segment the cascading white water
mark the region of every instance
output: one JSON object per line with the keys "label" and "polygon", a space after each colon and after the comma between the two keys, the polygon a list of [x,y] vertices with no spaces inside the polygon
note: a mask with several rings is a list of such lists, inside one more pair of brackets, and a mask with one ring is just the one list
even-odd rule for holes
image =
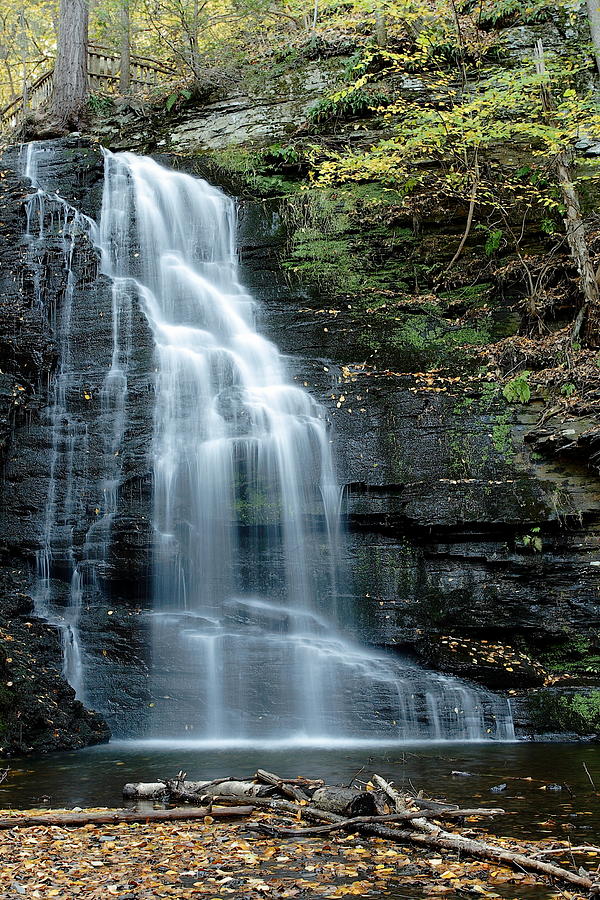
{"label": "cascading white water", "polygon": [[[76,452],[84,460],[88,454],[88,429],[84,419],[73,409],[72,396],[86,396],[84,377],[73,359],[73,302],[77,286],[74,259],[78,241],[85,239],[98,247],[99,235],[97,224],[40,181],[40,156],[46,154],[39,143],[33,142],[22,148],[21,165],[24,176],[30,180],[35,190],[26,199],[28,253],[34,278],[35,303],[41,311],[46,307],[45,286],[40,277],[41,263],[47,245],[57,241],[60,248],[64,273],[64,286],[59,304],[48,311],[57,346],[58,364],[50,385],[47,413],[51,434],[50,469],[42,545],[37,555],[38,582],[33,598],[36,613],[56,627],[60,633],[63,651],[63,673],[82,702],[86,699],[86,670],[80,624],[84,590],[96,585],[99,569],[106,561],[110,545],[112,519],[116,510],[120,468],[119,452],[123,438],[127,389],[125,372],[131,347],[131,293],[118,278],[112,281],[113,350],[111,364],[101,388],[101,412],[111,426],[103,431],[103,455],[94,475],[90,472],[75,474],[74,463]],[[87,530],[82,546],[75,547],[74,532],[85,517],[86,495],[90,488],[96,499],[95,520]],[[90,486],[96,476],[98,483]]]}
{"label": "cascading white water", "polygon": [[240,284],[236,260],[234,203],[221,192],[196,178],[165,169],[149,158],[107,153],[99,241],[103,256],[103,271],[114,279],[114,354],[104,386],[115,411],[114,443],[120,443],[126,414],[126,347],[120,327],[134,293],[142,304],[154,336],[157,372],[154,446],[154,561],[152,704],[149,737],[188,738],[219,742],[284,738],[319,741],[363,739],[470,739],[514,737],[507,704],[492,695],[361,646],[350,607],[339,604],[337,564],[339,552],[339,491],[334,476],[330,435],[324,412],[308,393],[294,385],[276,348],[257,333],[254,322],[255,304]]}
{"label": "cascading white water", "polygon": [[[87,434],[86,424],[70,413],[67,397],[73,386],[74,373],[71,363],[71,320],[75,281],[73,269],[73,255],[78,235],[87,234],[93,240],[96,233],[96,224],[55,193],[44,189],[39,182],[37,144],[32,142],[23,149],[22,164],[23,174],[30,180],[35,190],[26,200],[28,251],[34,273],[34,301],[41,311],[45,307],[44,287],[39,278],[39,265],[34,265],[35,258],[40,257],[47,241],[58,240],[62,253],[65,283],[60,309],[49,310],[58,349],[58,367],[51,385],[48,417],[50,421],[52,441],[50,460],[49,487],[43,531],[43,544],[37,554],[38,584],[33,599],[36,613],[56,626],[60,632],[63,651],[63,673],[76,692],[79,699],[84,699],[84,679],[79,624],[83,572],[73,552],[70,530],[79,513],[73,483],[73,461],[76,444],[85,445]],[[53,564],[59,560],[66,573],[68,584],[66,604],[63,597],[57,604],[52,587]],[[64,470],[64,477],[59,478],[59,469]]]}
{"label": "cascading white water", "polygon": [[[50,314],[59,353],[47,411],[51,436],[49,488],[38,567],[36,611],[59,628],[63,640],[64,674],[84,699],[88,677],[85,607],[102,589],[97,578],[106,566],[123,475],[121,451],[131,415],[129,391],[133,309],[142,305],[156,344],[156,389],[154,441],[154,531],[151,693],[147,734],[155,738],[187,738],[214,742],[282,740],[314,741],[513,738],[510,711],[500,698],[362,646],[346,570],[339,524],[339,490],[334,476],[329,428],[321,407],[304,391],[294,385],[276,348],[257,333],[254,321],[255,304],[240,284],[236,263],[234,203],[204,182],[163,168],[151,160],[127,154],[105,154],[105,179],[100,227],[40,182],[38,159],[41,145],[30,144],[23,153],[23,169],[36,189],[27,200],[27,234],[37,306],[46,306],[40,263],[47,242],[57,244],[63,259],[64,287],[60,303]],[[102,253],[101,272],[110,279],[112,295],[112,348],[104,377],[99,380],[100,414],[94,428],[97,458],[90,472],[75,467],[75,455],[85,459],[90,435],[74,401],[86,391],[73,337],[76,278],[74,251],[82,237],[95,243]],[[101,684],[105,711],[120,703],[110,671]],[[92,502],[96,515],[83,537],[75,535]]]}

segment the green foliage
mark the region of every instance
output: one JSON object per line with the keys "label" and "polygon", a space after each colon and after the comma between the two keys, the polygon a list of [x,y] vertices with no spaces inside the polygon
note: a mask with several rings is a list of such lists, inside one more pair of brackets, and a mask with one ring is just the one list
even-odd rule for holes
{"label": "green foliage", "polygon": [[539,654],[542,662],[547,669],[553,672],[560,673],[600,675],[600,649],[597,635],[593,638],[587,635],[575,634],[569,635],[556,646],[546,650]]}
{"label": "green foliage", "polygon": [[319,101],[308,110],[308,118],[311,123],[318,125],[338,120],[371,116],[379,108],[386,104],[388,99],[384,93],[357,88],[349,91],[345,91]]}
{"label": "green foliage", "polygon": [[507,383],[503,389],[503,394],[506,400],[511,403],[517,402],[527,404],[531,398],[531,389],[528,380],[531,372],[525,371]]}
{"label": "green foliage", "polygon": [[547,19],[554,20],[559,16],[572,16],[580,5],[579,0],[483,0],[480,7],[479,21],[483,27],[487,27],[510,24],[530,24]]}
{"label": "green foliage", "polygon": [[532,528],[530,533],[523,535],[522,539],[522,543],[524,547],[536,553],[541,553],[543,548],[543,541],[541,535],[541,529],[537,527]]}
{"label": "green foliage", "polygon": [[180,106],[186,101],[190,99],[192,95],[191,91],[187,89],[180,89],[170,93],[165,101],[165,108],[169,113],[175,105]]}
{"label": "green foliage", "polygon": [[303,155],[299,149],[292,145],[283,145],[276,143],[264,149],[261,154],[263,161],[269,164],[276,165],[299,165],[303,160]]}
{"label": "green foliage", "polygon": [[529,697],[527,703],[529,713],[536,730],[550,732],[573,732],[580,735],[588,735],[600,732],[600,691],[596,690],[587,694],[581,693],[566,695],[558,695],[549,691],[541,691]]}
{"label": "green foliage", "polygon": [[113,98],[101,93],[91,93],[88,98],[88,105],[91,111],[96,115],[101,116],[108,115],[114,110],[114,102]]}
{"label": "green foliage", "polygon": [[562,385],[560,391],[562,395],[568,398],[572,396],[576,391],[576,386],[571,383],[567,383]]}
{"label": "green foliage", "polygon": [[553,235],[557,232],[557,227],[556,222],[552,219],[548,217],[544,216],[540,222],[540,228],[542,232],[549,235]]}
{"label": "green foliage", "polygon": [[476,230],[482,231],[485,235],[485,239],[484,251],[487,257],[491,256],[499,250],[502,244],[504,234],[504,230],[500,228],[490,228],[485,225],[476,225]]}
{"label": "green foliage", "polygon": [[[347,155],[336,153],[319,165],[319,177],[325,181],[377,178],[394,183],[406,178],[409,173],[419,177],[418,163],[435,157],[443,166],[438,178],[439,190],[462,197],[470,196],[475,176],[477,180],[477,197],[480,203],[496,203],[500,188],[511,193],[522,202],[537,202],[549,211],[558,210],[560,205],[539,174],[532,172],[528,179],[524,178],[525,170],[517,170],[512,179],[505,171],[499,184],[497,167],[490,167],[485,179],[474,155],[499,144],[514,142],[530,146],[534,154],[549,157],[558,152],[584,129],[594,130],[600,121],[593,97],[589,94],[580,97],[573,88],[578,69],[574,64],[563,65],[559,57],[547,55],[548,77],[538,75],[532,61],[517,70],[496,68],[486,73],[485,77],[458,89],[443,72],[427,81],[428,97],[412,100],[400,94],[388,105],[384,115],[395,129],[395,136],[379,142],[366,151]],[[544,109],[541,87],[551,79],[556,98],[556,115],[550,120]],[[369,76],[364,76],[355,84],[363,86]]]}

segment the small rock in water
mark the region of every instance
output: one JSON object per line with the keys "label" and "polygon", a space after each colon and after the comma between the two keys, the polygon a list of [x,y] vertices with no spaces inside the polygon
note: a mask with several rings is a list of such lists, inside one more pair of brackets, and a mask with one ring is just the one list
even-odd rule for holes
{"label": "small rock in water", "polygon": [[473,777],[473,773],[468,772],[464,771],[453,770],[450,774],[453,776],[466,777]]}
{"label": "small rock in water", "polygon": [[498,793],[502,792],[507,789],[507,784],[505,783],[501,783],[500,785],[494,786],[490,788],[490,792],[494,793]]}

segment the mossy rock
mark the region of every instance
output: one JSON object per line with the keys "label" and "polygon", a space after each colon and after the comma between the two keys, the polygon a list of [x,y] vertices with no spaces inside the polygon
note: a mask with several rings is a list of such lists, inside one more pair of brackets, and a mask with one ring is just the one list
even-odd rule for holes
{"label": "mossy rock", "polygon": [[600,690],[593,690],[570,693],[560,693],[550,690],[542,690],[526,698],[525,705],[532,729],[538,733],[561,733],[570,732],[583,736],[600,734]]}

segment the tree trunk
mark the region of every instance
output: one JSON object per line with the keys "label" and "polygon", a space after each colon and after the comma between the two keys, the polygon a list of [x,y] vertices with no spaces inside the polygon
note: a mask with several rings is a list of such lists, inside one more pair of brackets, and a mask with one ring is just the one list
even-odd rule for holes
{"label": "tree trunk", "polygon": [[129,0],[122,0],[120,11],[121,37],[120,46],[120,68],[119,87],[120,93],[125,95],[129,93],[131,84],[130,69],[130,43],[131,39],[130,10]]}
{"label": "tree trunk", "polygon": [[168,796],[180,798],[184,795],[191,796],[198,798],[218,795],[236,797],[244,797],[265,796],[272,793],[272,788],[249,781],[239,781],[235,779],[228,778],[211,781],[187,781],[174,779],[166,782],[134,783],[128,783],[123,787],[123,799],[156,799]]}
{"label": "tree trunk", "polygon": [[23,114],[26,115],[29,103],[28,91],[27,68],[28,44],[24,8],[21,6],[19,17],[20,44],[21,58],[22,97],[22,104]]}
{"label": "tree trunk", "polygon": [[164,782],[150,782],[148,783],[128,783],[124,785],[122,795],[124,799],[162,799],[167,795],[168,790]]}
{"label": "tree trunk", "polygon": [[52,116],[58,123],[64,126],[77,128],[84,117],[88,92],[87,59],[88,25],[88,0],[60,0],[59,24],[57,54],[54,72],[54,81],[52,101]]}
{"label": "tree trunk", "polygon": [[[571,152],[565,149],[556,156],[556,170],[565,210],[564,222],[569,247],[580,276],[580,286],[583,296],[583,306],[576,319],[572,334],[572,341],[578,339],[582,327],[585,323],[583,331],[586,344],[591,347],[600,347],[600,291],[594,267],[591,261],[584,222],[576,186],[571,176]],[[541,86],[542,101],[547,114],[554,116],[554,105],[550,84],[546,83]],[[546,71],[543,42],[539,40],[536,45],[535,52],[536,69],[539,75],[546,76]],[[590,6],[599,4],[600,0],[588,0],[588,10],[592,13]]]}
{"label": "tree trunk", "polygon": [[247,806],[212,808],[192,808],[142,811],[134,810],[109,810],[77,812],[50,812],[37,815],[23,814],[0,817],[0,829],[11,829],[17,827],[27,827],[55,825],[61,827],[83,827],[91,824],[150,823],[201,819],[208,815],[214,818],[247,817],[253,812],[254,806]]}
{"label": "tree trunk", "polygon": [[387,47],[388,40],[386,20],[384,14],[378,4],[375,9],[375,35],[377,46],[384,49]]}
{"label": "tree trunk", "polygon": [[200,9],[198,0],[194,0],[193,7],[192,20],[189,33],[189,37],[191,61],[191,67],[193,74],[196,79],[200,79],[200,60],[199,43],[200,21]]}
{"label": "tree trunk", "polygon": [[577,318],[573,333],[573,340],[577,339],[583,323],[586,346],[595,347],[600,346],[600,291],[594,267],[591,261],[577,190],[571,178],[569,160],[566,151],[558,155],[556,167],[565,209],[565,228],[570,249],[580,275],[580,283],[584,299],[581,315]]}
{"label": "tree trunk", "polygon": [[595,57],[596,65],[600,73],[600,0],[587,0],[587,8],[591,34]]}
{"label": "tree trunk", "polygon": [[319,809],[352,817],[377,814],[378,810],[375,796],[372,792],[358,791],[350,788],[324,787],[316,790],[312,797],[312,803]]}

